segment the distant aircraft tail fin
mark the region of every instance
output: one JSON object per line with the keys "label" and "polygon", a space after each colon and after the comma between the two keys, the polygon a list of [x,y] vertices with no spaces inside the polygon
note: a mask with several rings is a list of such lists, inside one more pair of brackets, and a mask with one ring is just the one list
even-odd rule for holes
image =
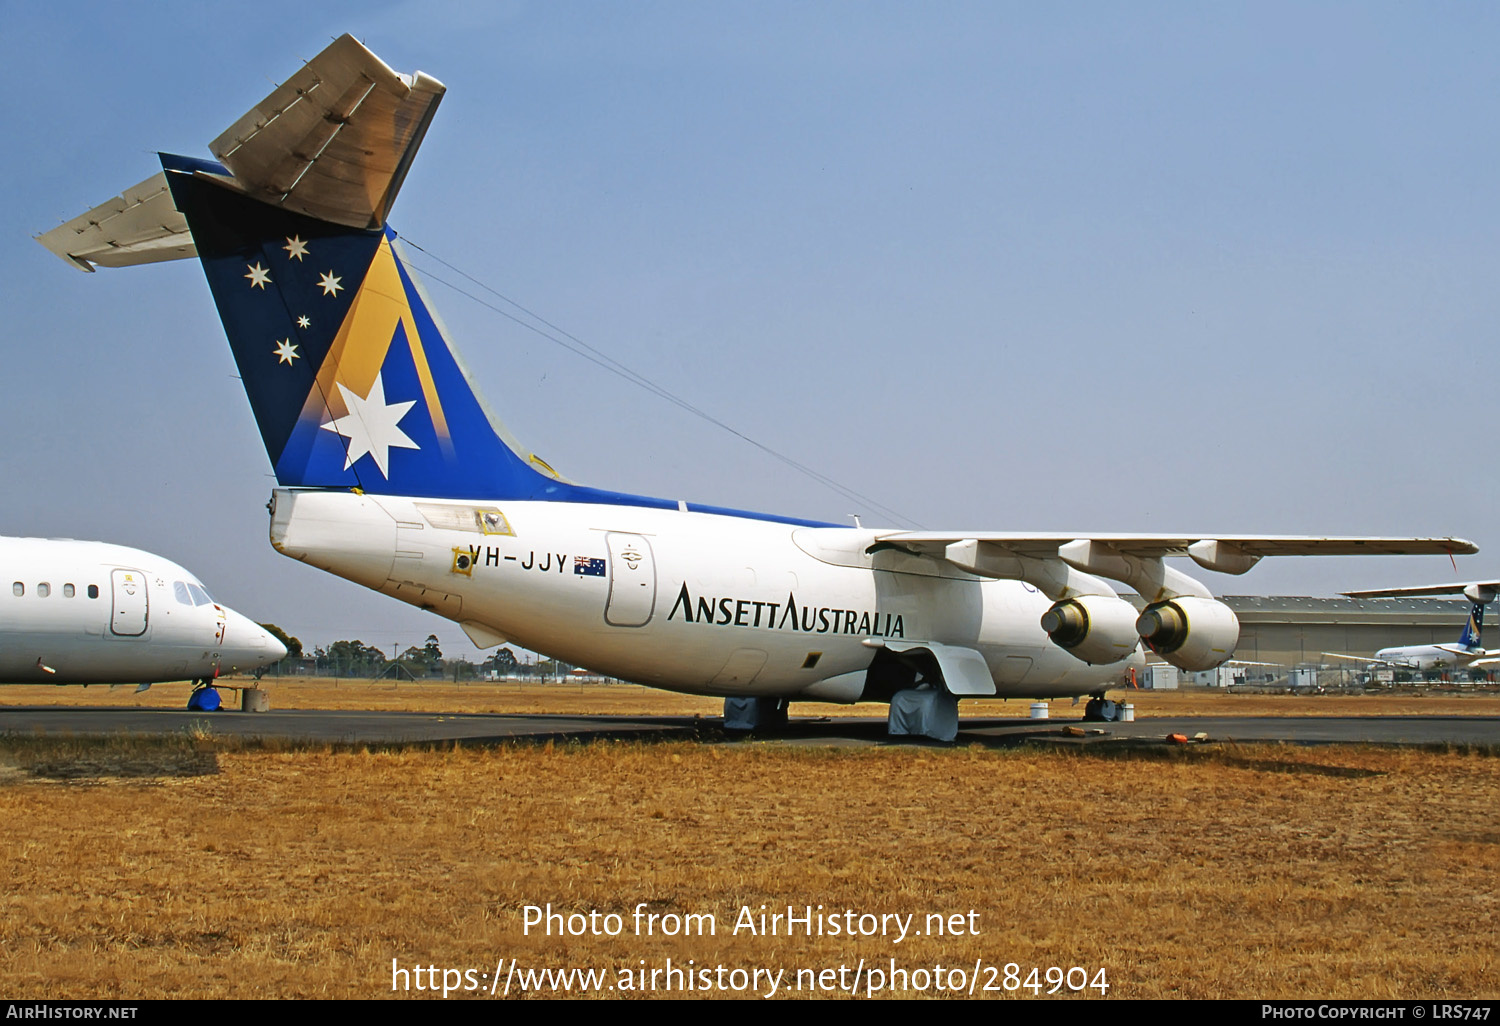
{"label": "distant aircraft tail fin", "polygon": [[1473,651],[1482,650],[1482,625],[1485,603],[1473,602],[1471,606],[1470,614],[1458,643],[1460,647]]}

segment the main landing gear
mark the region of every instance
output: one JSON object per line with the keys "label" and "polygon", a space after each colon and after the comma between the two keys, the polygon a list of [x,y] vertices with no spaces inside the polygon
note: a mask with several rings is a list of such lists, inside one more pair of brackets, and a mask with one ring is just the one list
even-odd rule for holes
{"label": "main landing gear", "polygon": [[724,707],[724,727],[726,731],[741,732],[776,730],[787,727],[789,702],[786,698],[754,697],[725,698]]}
{"label": "main landing gear", "polygon": [[1123,709],[1121,703],[1106,699],[1102,694],[1097,694],[1090,697],[1084,708],[1083,720],[1087,722],[1113,722],[1122,719]]}

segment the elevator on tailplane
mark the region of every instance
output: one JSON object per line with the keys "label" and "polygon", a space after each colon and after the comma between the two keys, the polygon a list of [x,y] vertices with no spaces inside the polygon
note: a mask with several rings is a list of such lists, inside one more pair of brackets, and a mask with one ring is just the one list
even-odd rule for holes
{"label": "elevator on tailplane", "polygon": [[[870,529],[597,489],[569,481],[518,443],[478,396],[387,220],[389,212],[445,90],[426,74],[398,75],[349,35],[336,40],[209,145],[215,159],[161,155],[162,172],[39,239],[48,248],[83,270],[197,256],[204,270],[279,485],[272,496],[271,541],[280,552],[458,622],[481,647],[508,641],[603,673],[676,691],[725,696],[730,718],[751,725],[773,722],[797,699],[892,701],[892,729],[952,737],[959,696],[1096,696],[1143,665],[1145,649],[1186,670],[1208,669],[1230,659],[1239,635],[1235,616],[1204,584],[1163,562],[1183,556],[1212,571],[1242,574],[1264,556],[1474,552],[1474,545],[1456,538],[1339,538],[968,530],[947,532]],[[1142,613],[1118,595],[1117,582],[1147,600]]]}

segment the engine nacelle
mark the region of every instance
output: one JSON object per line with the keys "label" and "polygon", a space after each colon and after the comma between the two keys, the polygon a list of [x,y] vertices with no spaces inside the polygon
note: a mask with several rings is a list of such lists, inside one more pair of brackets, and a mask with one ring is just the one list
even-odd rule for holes
{"label": "engine nacelle", "polygon": [[1239,638],[1238,618],[1228,606],[1215,600],[1191,596],[1182,596],[1147,606],[1135,623],[1135,629],[1149,648],[1169,663],[1190,673],[1216,668],[1231,657]]}
{"label": "engine nacelle", "polygon": [[1139,639],[1135,629],[1136,613],[1130,604],[1119,598],[1101,595],[1085,595],[1055,603],[1041,618],[1041,625],[1053,642],[1084,662],[1095,665],[1110,664],[1127,658],[1137,650]]}

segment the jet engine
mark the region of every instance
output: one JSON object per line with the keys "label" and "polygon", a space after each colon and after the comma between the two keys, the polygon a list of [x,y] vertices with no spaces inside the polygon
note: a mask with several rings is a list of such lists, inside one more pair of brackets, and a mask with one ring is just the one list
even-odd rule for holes
{"label": "jet engine", "polygon": [[1135,623],[1135,629],[1149,648],[1169,663],[1190,672],[1212,669],[1230,658],[1238,641],[1239,627],[1237,618],[1229,606],[1212,599],[1190,596],[1180,596],[1169,600],[1148,605]]}
{"label": "jet engine", "polygon": [[1136,612],[1132,605],[1118,598],[1100,595],[1084,595],[1055,603],[1041,618],[1041,625],[1053,642],[1084,662],[1095,665],[1114,663],[1126,658],[1136,651],[1139,640],[1135,627]]}

